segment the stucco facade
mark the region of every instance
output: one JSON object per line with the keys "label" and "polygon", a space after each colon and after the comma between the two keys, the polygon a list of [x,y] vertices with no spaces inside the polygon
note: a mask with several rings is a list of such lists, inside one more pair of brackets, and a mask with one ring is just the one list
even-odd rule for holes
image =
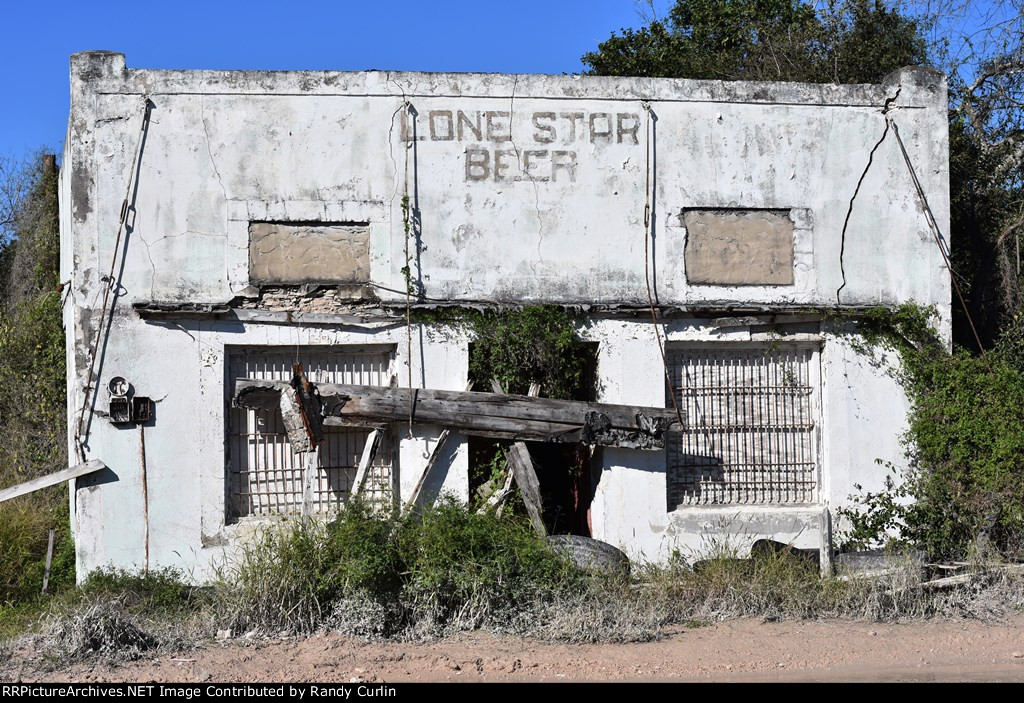
{"label": "stucco facade", "polygon": [[[581,309],[580,336],[597,344],[597,401],[665,407],[665,369],[650,315],[648,280],[670,360],[693,349],[798,349],[806,389],[807,465],[814,484],[803,499],[775,502],[693,499],[671,506],[668,451],[606,448],[593,453],[590,533],[640,558],[661,559],[674,550],[698,550],[712,536],[730,535],[741,544],[762,535],[817,548],[823,513],[846,503],[856,484],[876,490],[885,478],[875,459],[899,461],[907,401],[894,379],[859,355],[821,309],[854,309],[912,301],[936,307],[948,337],[951,282],[895,135],[901,137],[942,235],[948,231],[948,150],[945,79],[933,71],[905,68],[880,85],[843,86],[533,75],[128,70],[120,53],[92,52],[71,57],[71,117],[61,175],[63,277],[73,282],[66,315],[70,441],[73,456],[103,460],[110,470],[77,481],[72,496],[79,574],[102,565],[180,567],[201,581],[261,519],[231,514],[229,360],[245,351],[382,350],[399,385],[456,391],[466,386],[469,339],[457,332],[404,323],[408,286],[412,305],[513,306],[541,302]],[[442,428],[419,425],[389,434],[389,477],[396,504],[409,495]],[[113,425],[105,415],[108,380],[117,375],[153,401],[153,418],[142,426]],[[468,450],[458,435],[431,480],[431,490],[468,496]],[[129,201],[119,248],[117,236],[126,191]],[[97,348],[92,399],[84,402]]]}

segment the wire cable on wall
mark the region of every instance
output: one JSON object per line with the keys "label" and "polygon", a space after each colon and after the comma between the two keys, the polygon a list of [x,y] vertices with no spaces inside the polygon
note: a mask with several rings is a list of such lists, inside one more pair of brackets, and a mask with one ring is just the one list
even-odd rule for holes
{"label": "wire cable on wall", "polygon": [[666,385],[677,420],[681,429],[684,424],[678,401],[673,387],[664,344],[659,326],[654,298],[651,276],[650,248],[649,244],[652,214],[651,203],[651,189],[652,175],[651,162],[652,140],[652,122],[656,118],[650,105],[645,100],[642,105],[647,114],[645,148],[645,173],[643,221],[644,227],[644,260],[646,287],[649,309],[656,338],[659,352],[661,356]]}
{"label": "wire cable on wall", "polygon": [[931,233],[943,259],[944,264],[950,275],[951,282],[959,301],[981,355],[987,366],[991,372],[986,351],[982,343],[957,280],[957,276],[951,266],[951,255],[942,238],[938,224],[902,139],[897,125],[893,122],[892,127],[917,194],[922,204]]}
{"label": "wire cable on wall", "polygon": [[[402,209],[404,233],[404,265],[402,272],[404,276],[406,303],[405,307],[407,347],[407,383],[409,390],[408,417],[408,438],[413,439],[413,428],[415,401],[415,395],[413,391],[411,310],[412,296],[412,285],[411,262],[409,242],[412,230],[410,218],[411,203],[409,197],[409,151],[415,146],[415,132],[409,135],[409,139],[405,145],[404,181],[403,188]],[[415,119],[411,103],[407,100],[404,105],[406,112],[406,119]]]}
{"label": "wire cable on wall", "polygon": [[83,400],[74,435],[74,441],[76,456],[79,464],[85,461],[83,432],[86,426],[85,421],[95,383],[95,371],[99,348],[103,338],[108,316],[111,293],[118,285],[115,276],[122,238],[129,209],[132,188],[136,181],[136,169],[149,124],[152,104],[147,96],[143,96],[143,112],[138,141],[133,156],[127,179],[124,198],[121,206],[118,229],[112,256],[109,274],[103,279],[106,283],[100,313],[99,322],[89,354],[89,370],[83,396]]}

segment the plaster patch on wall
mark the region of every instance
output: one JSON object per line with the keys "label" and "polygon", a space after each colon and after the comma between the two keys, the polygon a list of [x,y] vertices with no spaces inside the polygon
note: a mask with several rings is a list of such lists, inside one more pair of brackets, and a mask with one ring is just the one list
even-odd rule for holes
{"label": "plaster patch on wall", "polygon": [[686,277],[691,284],[726,285],[794,285],[794,224],[788,210],[714,208],[683,210],[682,217],[687,233],[684,254]]}
{"label": "plaster patch on wall", "polygon": [[252,222],[249,226],[249,280],[253,284],[368,283],[370,276],[369,247],[369,227],[363,224],[293,223],[275,222]]}

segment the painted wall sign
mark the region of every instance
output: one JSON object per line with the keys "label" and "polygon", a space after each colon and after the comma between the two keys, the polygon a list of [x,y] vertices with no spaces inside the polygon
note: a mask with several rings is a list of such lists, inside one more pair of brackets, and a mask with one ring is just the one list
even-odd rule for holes
{"label": "painted wall sign", "polygon": [[469,182],[492,181],[575,182],[577,177],[578,147],[584,144],[639,146],[640,114],[630,112],[542,111],[527,113],[529,119],[513,118],[511,110],[487,110],[436,109],[423,114],[412,111],[402,113],[402,139],[406,142],[449,142],[464,143],[465,180]]}

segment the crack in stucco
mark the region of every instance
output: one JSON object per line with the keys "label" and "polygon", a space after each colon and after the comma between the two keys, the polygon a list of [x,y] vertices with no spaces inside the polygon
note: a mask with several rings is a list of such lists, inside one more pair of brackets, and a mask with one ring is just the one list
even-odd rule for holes
{"label": "crack in stucco", "polygon": [[885,101],[881,111],[885,124],[883,132],[881,136],[870,151],[867,163],[858,180],[850,199],[840,236],[840,246],[839,263],[842,280],[841,284],[836,291],[836,305],[841,307],[841,293],[847,284],[844,262],[846,235],[856,199],[872,165],[875,154],[887,137],[891,127],[891,120],[888,114],[892,108],[892,103],[898,99],[901,89],[897,88],[895,93]]}
{"label": "crack in stucco", "polygon": [[186,230],[180,233],[163,235],[151,241],[147,239],[140,234],[137,239],[145,248],[146,256],[149,262],[150,268],[150,298],[155,298],[155,281],[156,271],[155,262],[152,257],[151,247],[166,239],[171,239],[186,236],[200,236],[222,238],[228,241],[228,236],[227,232],[220,233],[206,232],[195,230]]}
{"label": "crack in stucco", "polygon": [[[227,191],[213,154],[211,138],[205,112],[205,95],[200,95],[200,107],[201,119],[206,140],[207,151],[209,160],[224,199],[224,203],[222,207],[223,215],[223,231],[227,242],[228,222],[229,218],[227,205],[228,197]],[[230,280],[231,274],[226,265],[223,274],[225,280]]]}
{"label": "crack in stucco", "polygon": [[534,192],[535,209],[538,223],[537,262],[531,264],[531,268],[536,274],[536,265],[543,262],[541,247],[545,236],[544,227],[544,222],[540,208],[539,187],[536,180],[523,165],[522,154],[513,137],[514,107],[519,75],[515,75],[511,92],[509,110],[509,132],[508,139],[512,146],[517,158],[517,166],[532,184]]}
{"label": "crack in stucco", "polygon": [[[201,120],[205,136],[208,156],[219,186],[226,201],[227,199],[227,193],[212,151],[212,144],[205,112],[205,95],[200,95],[200,104]],[[225,211],[225,227],[227,216]]]}
{"label": "crack in stucco", "polygon": [[394,178],[394,186],[392,194],[389,200],[389,209],[393,208],[394,200],[397,196],[399,184],[397,161],[394,154],[394,141],[393,136],[395,125],[395,119],[403,109],[407,109],[410,105],[405,88],[401,84],[396,81],[392,81],[391,72],[385,72],[385,82],[389,85],[393,84],[398,88],[401,93],[402,103],[395,110],[392,115],[390,123],[388,136],[389,156],[392,163]]}

